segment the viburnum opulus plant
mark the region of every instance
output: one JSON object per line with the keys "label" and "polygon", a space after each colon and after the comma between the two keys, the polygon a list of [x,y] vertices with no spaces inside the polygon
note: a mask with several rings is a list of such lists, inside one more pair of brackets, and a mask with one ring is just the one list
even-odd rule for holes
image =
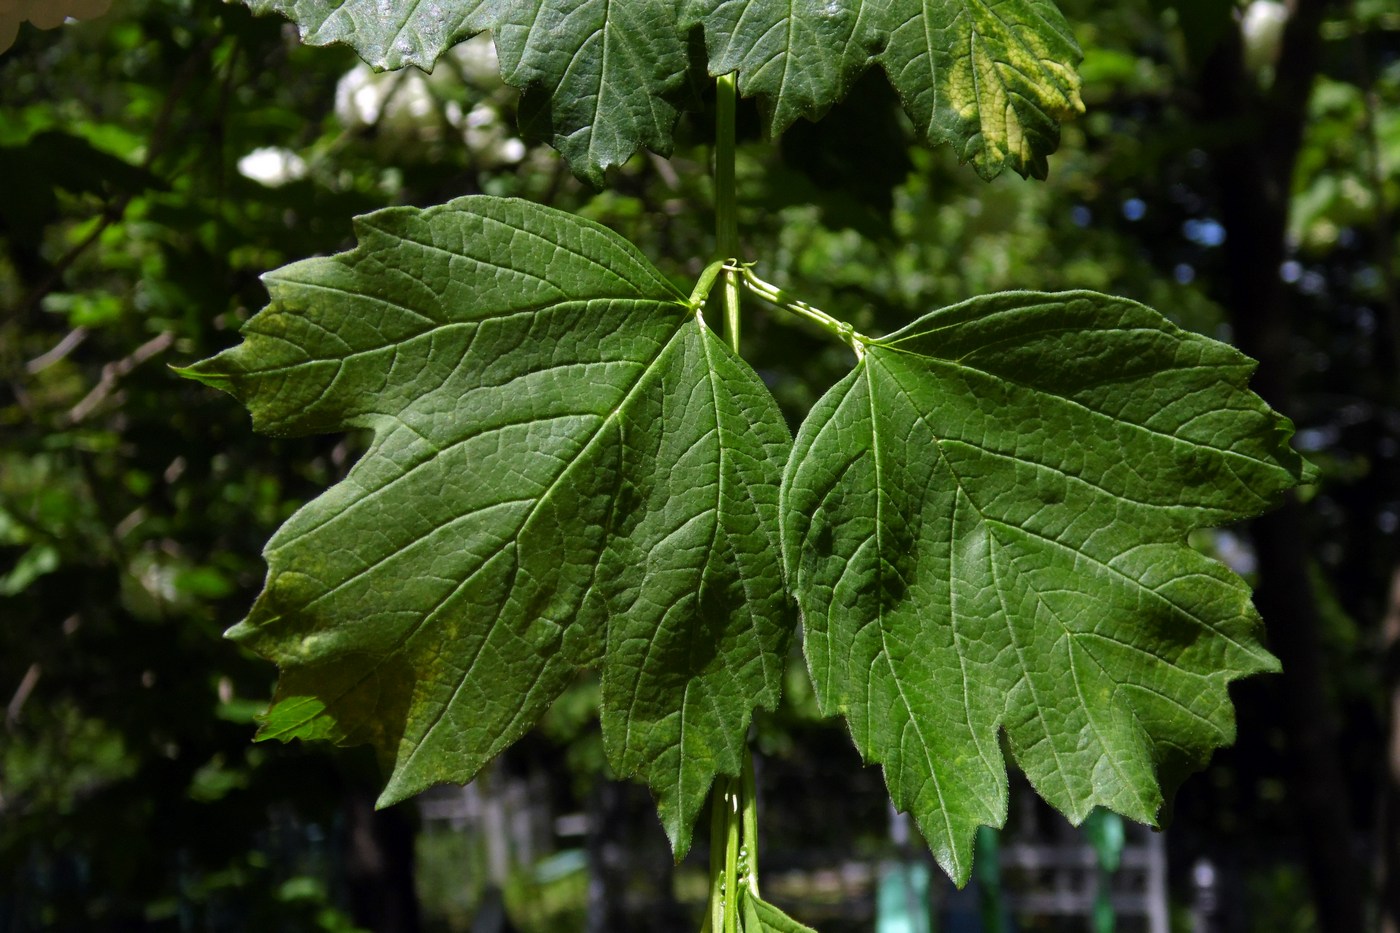
{"label": "viburnum opulus plant", "polygon": [[[1277,665],[1260,644],[1247,584],[1185,543],[1190,531],[1258,514],[1308,470],[1287,444],[1292,427],[1246,388],[1252,361],[1131,301],[1085,292],[992,294],[930,312],[889,336],[867,336],[762,279],[739,245],[733,165],[735,96],[757,97],[771,134],[828,109],[868,67],[881,67],[927,141],[949,143],[987,179],[1006,168],[1042,177],[1062,120],[1081,110],[1072,32],[1049,0],[249,0],[295,19],[307,43],[349,43],[374,68],[428,67],[452,45],[489,29],[505,81],[520,87],[523,130],[556,146],[579,176],[596,184],[642,146],[666,154],[680,109],[698,77],[717,76],[716,254],[690,292],[676,287],[635,246],[598,224],[527,201],[474,196],[427,209],[391,208],[356,219],[357,248],[268,273],[269,305],[245,325],[243,344],[183,371],[244,401],[258,430],[287,435],[369,428],[373,441],[345,479],[296,513],[267,545],[267,586],[232,637],[278,663],[282,676],[261,735],[374,744],[391,772],[380,804],[396,803],[440,781],[467,781],[533,724],[584,667],[600,672],[603,740],[611,767],[650,786],[678,858],[708,797],[712,800],[710,930],[804,930],[759,898],[748,733],[753,709],[777,704],[785,655],[798,624],[821,711],[844,716],[862,756],[882,765],[894,805],[912,812],[941,866],[965,883],[975,828],[1007,817],[1006,747],[1040,794],[1074,822],[1099,805],[1151,824],[1176,784],[1234,736],[1228,682]],[[854,351],[854,367],[817,402],[793,438],[767,388],[736,351],[745,298],[813,322]]]}

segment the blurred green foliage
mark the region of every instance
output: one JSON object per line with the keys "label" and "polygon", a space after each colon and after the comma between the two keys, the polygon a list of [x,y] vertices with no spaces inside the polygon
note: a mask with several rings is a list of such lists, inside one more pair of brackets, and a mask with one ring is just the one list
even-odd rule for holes
{"label": "blurred green foliage", "polygon": [[[347,800],[373,779],[363,758],[312,747],[250,744],[252,719],[269,697],[274,670],[220,639],[262,583],[261,545],[303,500],[344,474],[360,439],[269,439],[252,434],[238,405],[167,372],[234,343],[236,327],[264,302],[257,275],[295,259],[348,246],[351,215],[393,203],[432,204],[466,192],[518,195],[579,212],[619,230],[679,281],[692,282],[711,246],[707,116],[682,121],[672,158],[634,157],[600,193],[581,186],[551,150],[525,148],[515,133],[516,94],[498,83],[488,44],[469,42],[432,74],[373,75],[343,49],[304,49],[279,21],[195,0],[127,0],[101,19],[44,33],[26,27],[0,62],[0,691],[7,708],[0,743],[0,929],[349,930]],[[1222,229],[1211,158],[1219,142],[1199,121],[1199,67],[1234,23],[1230,5],[1203,0],[1072,0],[1062,4],[1084,47],[1086,118],[1067,127],[1047,184],[1005,176],[988,186],[946,151],[921,148],[884,79],[868,77],[821,123],[798,122],[776,145],[761,138],[757,110],[741,105],[739,184],[745,247],[768,281],[801,284],[804,297],[869,333],[892,330],[926,310],[999,288],[1093,288],[1142,300],[1198,332],[1230,336],[1222,239],[1251,233]],[[1300,443],[1327,471],[1306,512],[1316,591],[1323,594],[1325,659],[1362,841],[1372,821],[1385,719],[1377,630],[1400,529],[1400,419],[1393,373],[1377,367],[1379,323],[1397,312],[1395,223],[1400,206],[1400,21],[1386,0],[1359,0],[1324,23],[1324,73],[1313,93],[1291,197],[1289,259],[1280,272],[1305,313],[1290,340],[1298,363]],[[1311,929],[1299,890],[1286,735],[1277,724],[1271,685],[1239,689],[1241,742],[1182,792],[1172,844],[1185,852],[1225,847],[1249,868],[1242,902],[1251,930]],[[770,848],[817,852],[843,838],[860,854],[887,846],[880,776],[857,769],[847,736],[817,717],[801,661],[793,658],[783,708],[757,722]],[[846,352],[784,316],[752,314],[744,348],[794,423],[847,365]],[[560,797],[578,806],[600,777],[595,684],[585,680],[546,717],[541,734],[563,749]],[[451,844],[430,833],[420,839],[429,922],[460,930],[485,887],[452,891]],[[579,918],[578,873],[515,881],[503,904],[523,930],[534,913]],[[1248,571],[1249,547],[1226,541],[1220,553]]]}

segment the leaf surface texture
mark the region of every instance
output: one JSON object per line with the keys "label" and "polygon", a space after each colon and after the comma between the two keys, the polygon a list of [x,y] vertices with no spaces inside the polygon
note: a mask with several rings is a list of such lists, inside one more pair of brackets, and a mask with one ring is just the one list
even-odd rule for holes
{"label": "leaf surface texture", "polygon": [[1292,428],[1245,387],[1254,364],[1229,346],[1186,333],[1141,304],[1088,293],[1006,293],[947,307],[868,347],[859,365],[819,401],[800,430],[783,483],[784,548],[790,583],[802,608],[808,660],[822,711],[845,716],[862,755],[882,765],[896,806],[912,811],[941,865],[961,884],[969,877],[975,827],[1004,823],[1007,801],[1001,735],[1040,795],[1077,823],[1097,804],[1154,824],[1166,790],[1234,736],[1228,682],[1278,665],[1257,640],[1258,622],[1245,581],[1186,544],[1187,532],[1256,514],[1303,475],[1304,466],[1286,444]]}
{"label": "leaf surface texture", "polygon": [[650,783],[677,851],[687,848],[691,824],[716,773],[737,775],[752,709],[776,704],[781,665],[792,627],[783,596],[777,515],[778,485],[791,439],[775,403],[755,374],[718,340],[684,297],[633,247],[602,226],[527,202],[473,196],[427,210],[395,208],[357,219],[357,250],[293,264],[267,276],[271,304],[247,323],[242,344],[188,371],[245,401],[259,429],[279,435],[370,428],[373,441],[345,479],[296,513],[267,545],[268,581],[248,618],[229,633],[283,668],[263,735],[374,743],[393,772],[381,803],[398,801],[439,781],[464,781],[529,728],[583,666],[602,671],[604,740],[614,768]]}
{"label": "leaf surface texture", "polygon": [[1047,155],[1058,146],[1060,122],[1082,111],[1076,66],[1082,56],[1068,25],[1050,0],[568,0],[244,0],[257,12],[276,11],[294,20],[309,44],[348,43],[374,68],[430,67],[450,46],[486,29],[494,34],[504,80],[524,91],[520,118],[526,134],[560,149],[578,175],[600,185],[606,168],[622,163],[642,146],[667,155],[678,114],[690,101],[691,31],[703,31],[705,50],[696,64],[713,76],[737,71],[740,93],[761,100],[770,132],[778,134],[800,117],[820,117],[872,64],[881,64],[919,132],[931,143],[948,142],[987,179],[1009,167],[1024,175],[1045,176]]}

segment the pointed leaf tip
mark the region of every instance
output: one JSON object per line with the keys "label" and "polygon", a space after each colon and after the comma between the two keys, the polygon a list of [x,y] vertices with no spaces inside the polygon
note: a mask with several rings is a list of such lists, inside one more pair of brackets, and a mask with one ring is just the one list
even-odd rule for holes
{"label": "pointed leaf tip", "polygon": [[1082,56],[1067,23],[1051,0],[862,0],[796,4],[771,0],[630,0],[625,4],[594,0],[547,0],[523,6],[478,0],[244,0],[256,13],[279,12],[296,22],[306,44],[348,44],[377,70],[415,65],[427,71],[452,46],[483,30],[493,34],[503,80],[524,92],[519,110],[523,134],[559,149],[577,176],[600,187],[609,167],[621,164],[642,148],[668,155],[680,110],[694,106],[689,41],[692,30],[703,30],[706,48],[701,66],[711,75],[737,72],[741,94],[759,99],[771,132],[778,135],[800,117],[817,118],[841,98],[875,61],[883,67],[919,131],[932,144],[947,142],[986,179],[1009,167],[1023,175],[1046,176],[1046,156],[1058,146],[1059,124],[1083,111],[1076,67]]}
{"label": "pointed leaf tip", "polygon": [[602,667],[604,740],[614,769],[650,783],[681,849],[717,770],[737,772],[753,707],[774,704],[793,619],[786,613],[777,540],[777,488],[791,440],[777,405],[757,377],[702,325],[684,296],[633,247],[603,226],[523,201],[474,196],[426,210],[400,207],[359,218],[355,251],[293,264],[267,277],[272,303],[244,326],[244,343],[222,356],[227,380],[263,429],[297,434],[368,425],[373,440],[343,481],[298,511],[267,544],[268,583],[248,617],[229,634],[283,668],[263,735],[374,744],[390,772],[385,805],[444,781],[463,782],[525,732],[586,664]]}
{"label": "pointed leaf tip", "polygon": [[1263,512],[1305,472],[1300,458],[1280,441],[1287,424],[1246,387],[1252,363],[1226,345],[1184,332],[1141,304],[1086,293],[1007,293],[944,308],[869,346],[863,362],[818,402],[800,430],[783,481],[784,544],[788,578],[804,614],[807,657],[822,710],[844,711],[861,754],[882,764],[896,806],[912,811],[941,865],[961,884],[969,877],[973,833],[978,825],[1000,825],[1006,812],[1006,777],[999,732],[1040,795],[1074,820],[1098,804],[1150,824],[1163,803],[1158,774],[1193,771],[1234,735],[1228,682],[1278,665],[1261,644],[1248,586],[1225,567],[1185,546],[1186,533]]}

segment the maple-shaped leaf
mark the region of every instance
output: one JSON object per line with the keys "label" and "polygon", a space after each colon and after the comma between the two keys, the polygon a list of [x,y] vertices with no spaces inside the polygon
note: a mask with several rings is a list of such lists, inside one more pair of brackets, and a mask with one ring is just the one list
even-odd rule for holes
{"label": "maple-shaped leaf", "polygon": [[687,87],[689,32],[704,29],[709,74],[737,73],[740,92],[762,101],[772,134],[780,133],[800,116],[816,118],[845,95],[854,81],[874,62],[882,64],[920,133],[932,144],[948,142],[987,179],[1009,166],[1024,175],[1045,176],[1047,155],[1059,144],[1059,122],[1082,111],[1076,66],[1082,56],[1067,24],[1051,0],[794,0],[552,0],[244,0],[256,12],[278,11],[296,22],[306,43],[348,43],[374,68],[430,67],[448,47],[483,30],[493,32],[504,80],[524,91],[520,118],[526,134],[560,149],[577,175],[599,185],[607,168],[625,161],[642,146],[666,155]]}
{"label": "maple-shaped leaf", "polygon": [[678,21],[676,0],[414,0],[244,0],[257,13],[276,11],[296,21],[308,45],[347,44],[375,69],[394,69],[413,64],[428,71],[449,47],[487,29],[493,33],[504,81],[524,91],[520,112],[521,128],[530,139],[549,143],[566,157],[576,175],[601,186],[606,169],[623,162],[642,147],[669,154],[689,62],[686,33]]}
{"label": "maple-shaped leaf", "polygon": [[705,25],[711,75],[737,72],[740,93],[759,98],[766,112],[769,132],[776,137],[799,117],[818,118],[834,103],[844,98],[851,85],[871,63],[887,17],[887,1],[857,0],[690,0],[686,19]]}
{"label": "maple-shaped leaf", "polygon": [[872,61],[881,63],[920,133],[932,144],[948,142],[988,180],[1009,166],[1023,175],[1046,176],[1046,156],[1059,145],[1059,122],[1082,112],[1076,67],[1082,56],[1067,23],[1049,0],[692,0],[686,16],[705,25],[711,75],[737,71],[740,91],[765,103],[771,133],[780,133],[799,116],[816,117],[841,98]]}
{"label": "maple-shaped leaf", "polygon": [[882,764],[896,806],[912,811],[941,865],[960,883],[967,881],[976,826],[1005,822],[1007,781],[1000,736],[1041,796],[1077,823],[1097,804],[1153,824],[1166,792],[1234,736],[1228,682],[1278,665],[1261,645],[1248,586],[1223,566],[1186,545],[1187,532],[1257,514],[1305,474],[1305,465],[1286,445],[1292,427],[1245,387],[1254,363],[1224,344],[1185,332],[1141,304],[1088,293],[1007,293],[973,300],[929,314],[896,334],[869,343],[857,367],[819,401],[798,433],[783,488],[784,546],[790,584],[803,611],[808,662],[822,711],[843,714],[864,757]]}
{"label": "maple-shaped leaf", "polygon": [[527,202],[473,196],[430,209],[393,208],[357,219],[357,250],[294,264],[265,276],[271,303],[245,325],[243,343],[184,372],[241,398],[259,430],[286,435],[368,427],[374,439],[343,481],[298,511],[267,545],[268,580],[249,616],[229,634],[280,665],[282,674],[262,735],[374,743],[392,773],[380,803],[393,803],[440,781],[465,781],[528,729],[585,664],[602,670],[604,740],[614,768],[653,787],[666,828],[680,854],[716,773],[738,775],[752,709],[775,704],[792,623],[783,598],[776,497],[790,436],[775,403],[756,375],[707,329],[696,308],[632,246],[602,226]]}

